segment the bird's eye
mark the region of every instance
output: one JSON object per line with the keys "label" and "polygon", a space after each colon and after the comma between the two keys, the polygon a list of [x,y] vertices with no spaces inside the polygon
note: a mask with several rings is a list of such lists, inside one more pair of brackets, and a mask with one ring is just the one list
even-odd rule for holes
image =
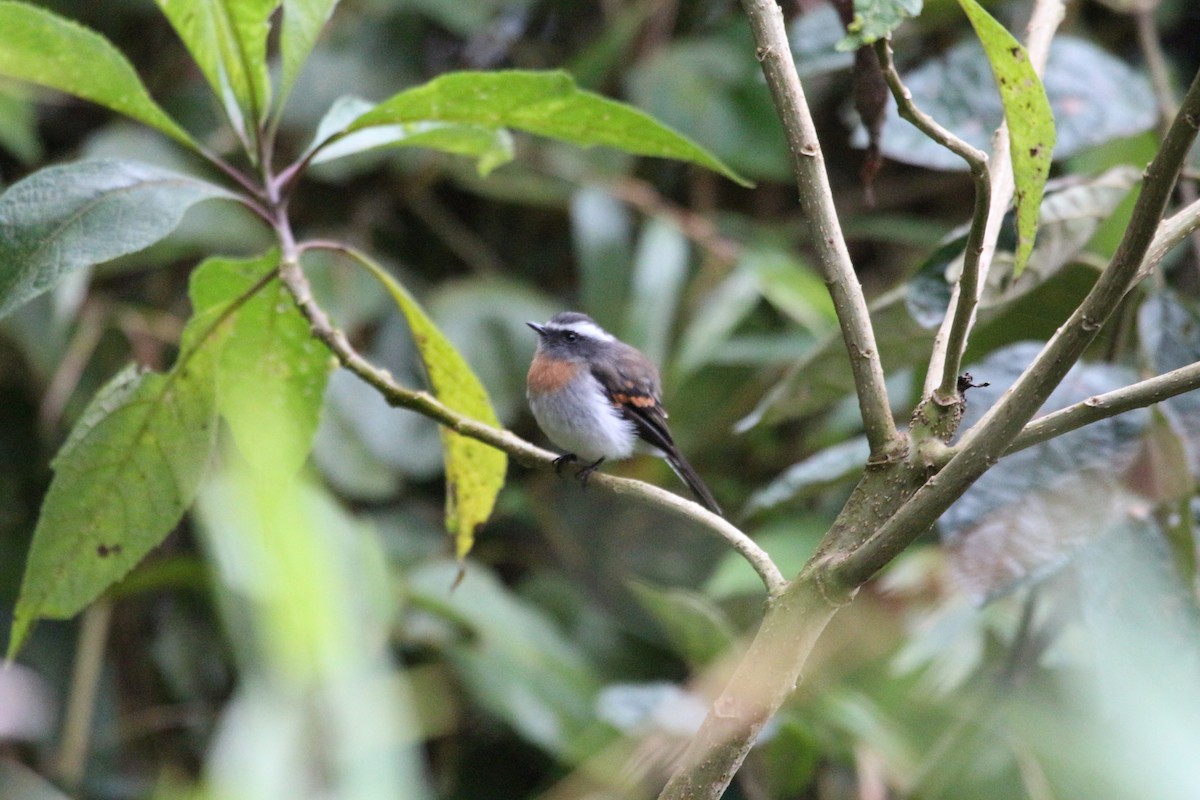
{"label": "bird's eye", "polygon": [[579,338],[579,334],[573,331],[568,331],[564,333],[564,340],[569,343],[575,343]]}

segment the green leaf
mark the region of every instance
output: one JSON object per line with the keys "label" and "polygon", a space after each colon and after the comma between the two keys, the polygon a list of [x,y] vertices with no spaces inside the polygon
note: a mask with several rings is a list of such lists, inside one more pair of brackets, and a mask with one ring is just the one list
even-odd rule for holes
{"label": "green leaf", "polygon": [[[325,386],[333,363],[327,350],[314,340],[308,326],[281,283],[274,280],[239,306],[222,338],[217,370],[218,405],[244,458],[261,474],[291,475],[298,471],[309,454],[323,405]],[[192,273],[191,296],[197,314],[226,307],[274,272],[280,260],[277,249],[247,260],[210,258]]]}
{"label": "green leaf", "polygon": [[258,122],[264,118],[270,103],[270,89],[266,61],[267,37],[269,33],[269,19],[280,0],[155,0],[187,48],[216,95],[223,103],[232,123],[251,140]]}
{"label": "green leaf", "polygon": [[107,39],[86,28],[43,9],[15,2],[0,2],[0,74],[68,93],[99,104],[152,126],[193,150],[198,149],[191,137],[154,102],[129,62]]}
{"label": "green leaf", "polygon": [[482,708],[512,726],[523,738],[553,753],[564,754],[581,750],[581,738],[595,721],[593,701],[600,685],[594,670],[578,644],[565,636],[556,620],[536,606],[514,594],[491,573],[475,564],[453,593],[448,589],[457,580],[458,567],[450,561],[428,563],[408,576],[404,587],[411,604],[437,618],[448,620],[456,631],[465,629],[469,636],[449,635],[436,640],[464,686]]}
{"label": "green leaf", "polygon": [[726,616],[715,603],[699,592],[678,588],[664,588],[640,581],[630,581],[630,587],[641,604],[648,610],[663,629],[674,650],[693,668],[705,666],[728,652],[734,640],[733,628]]}
{"label": "green leaf", "polygon": [[283,13],[280,37],[280,48],[282,65],[281,96],[285,96],[293,85],[324,27],[339,0],[282,0]]}
{"label": "green leaf", "polygon": [[1018,241],[1013,274],[1020,276],[1031,253],[1037,232],[1039,211],[1045,184],[1049,174],[1055,142],[1054,120],[1045,89],[1026,52],[1016,39],[974,0],[959,0],[983,45],[998,85],[1009,129],[1010,148],[1015,184]]}
{"label": "green leaf", "polygon": [[31,167],[43,158],[42,144],[37,132],[37,115],[32,101],[20,87],[0,85],[0,146],[9,152],[24,166]]}
{"label": "green leaf", "polygon": [[[489,518],[497,496],[504,483],[508,456],[502,451],[442,427],[447,486],[446,501],[446,527],[455,538],[457,555],[461,560],[472,549],[476,532]],[[447,407],[489,425],[500,427],[486,390],[463,358],[432,322],[412,296],[382,267],[366,258],[359,258],[387,289],[405,317],[421,355],[434,394]]]}
{"label": "green leaf", "polygon": [[501,71],[497,72],[462,72],[447,74],[421,86],[399,93],[360,117],[349,128],[350,132],[375,126],[423,122],[437,122],[479,126],[490,129],[511,128],[585,147],[603,145],[639,155],[678,159],[707,167],[742,185],[750,185],[710,153],[636,109],[591,92],[580,90],[570,76],[561,72]]}
{"label": "green leaf", "polygon": [[483,176],[513,159],[514,149],[511,135],[507,130],[438,122],[422,122],[376,126],[352,132],[345,130],[358,117],[375,107],[373,103],[354,97],[348,96],[337,99],[320,124],[310,151],[318,151],[311,161],[315,164],[382,147],[421,147],[447,153],[476,158],[479,174]]}
{"label": "green leaf", "polygon": [[174,528],[194,498],[215,441],[214,348],[202,346],[182,357],[169,374],[146,373],[133,366],[122,371],[93,398],[52,465],[55,473],[36,525],[14,618],[8,657],[16,654],[35,618],[67,618],[78,612],[129,571]]}
{"label": "green leaf", "polygon": [[837,49],[843,51],[852,51],[886,37],[906,19],[920,15],[924,0],[854,0],[854,18],[847,28],[847,36],[837,45]]}
{"label": "green leaf", "polygon": [[48,167],[13,185],[0,198],[0,317],[49,288],[72,271],[140,250],[170,234],[190,206],[205,199],[236,197],[227,190],[192,177],[135,162],[113,161],[88,161]]}

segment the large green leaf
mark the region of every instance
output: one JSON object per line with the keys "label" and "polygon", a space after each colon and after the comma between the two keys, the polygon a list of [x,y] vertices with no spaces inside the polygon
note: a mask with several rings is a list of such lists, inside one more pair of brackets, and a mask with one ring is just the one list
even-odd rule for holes
{"label": "large green leaf", "polygon": [[390,125],[381,125],[351,132],[346,131],[358,117],[374,108],[374,104],[351,95],[337,99],[320,123],[309,152],[317,151],[311,162],[316,164],[382,147],[419,147],[476,158],[479,174],[486,176],[491,170],[512,160],[514,151],[511,133],[504,129],[493,129],[472,125],[427,121]]}
{"label": "large green leaf", "polygon": [[[239,306],[223,336],[217,370],[218,405],[243,456],[262,473],[269,468],[284,476],[297,472],[309,453],[322,408],[325,387],[332,364],[330,354],[313,339],[310,329],[280,282],[274,280]],[[256,258],[241,260],[210,258],[192,273],[191,294],[196,314],[225,307],[275,271],[280,259],[277,249]]]}
{"label": "large green leaf", "polygon": [[15,2],[0,2],[0,74],[66,92],[102,105],[152,126],[192,149],[196,147],[190,136],[155,103],[125,57],[104,37],[86,28],[43,9]]}
{"label": "large green leaf", "polygon": [[281,95],[286,95],[294,83],[326,23],[339,0],[283,0],[283,14],[280,38],[280,46],[282,66]]}
{"label": "large green leaf", "polygon": [[1049,174],[1055,142],[1055,129],[1053,116],[1045,89],[1025,50],[1010,33],[974,0],[959,0],[983,45],[998,85],[1009,129],[1010,150],[1015,183],[1018,241],[1013,272],[1019,276],[1032,250],[1038,227],[1038,215],[1045,184]]}
{"label": "large green leaf", "polygon": [[234,198],[227,190],[192,177],[135,162],[115,161],[87,161],[46,168],[11,186],[0,198],[0,317],[49,288],[72,271],[143,249],[166,236],[177,226],[185,211],[199,201],[217,197]]}
{"label": "large green leaf", "polygon": [[280,0],[155,0],[189,51],[217,96],[224,103],[233,123],[249,133],[264,116],[271,100],[266,61],[267,40],[270,17]]}
{"label": "large green leaf", "polygon": [[119,373],[91,402],[53,463],[55,474],[43,504],[30,549],[9,643],[10,657],[19,648],[35,618],[66,618],[75,614],[122,577],[173,529],[194,498],[215,440],[214,348],[203,346],[183,356],[169,374],[146,373],[132,366]]}
{"label": "large green leaf", "polygon": [[749,183],[704,149],[640,111],[597,94],[579,89],[570,75],[560,72],[503,71],[495,72],[461,72],[448,74],[387,99],[349,125],[348,133],[380,125],[437,122],[479,126],[486,129],[512,128],[586,147],[602,145],[639,155],[677,159],[702,165],[744,185]]}
{"label": "large green leaf", "polygon": [[[442,427],[447,485],[446,502],[446,525],[455,538],[457,555],[461,559],[470,551],[477,531],[489,518],[506,473],[507,455],[502,451]],[[404,315],[420,352],[434,394],[447,407],[489,425],[500,427],[486,390],[463,358],[432,322],[412,296],[383,268],[368,259],[360,259],[385,286]]]}

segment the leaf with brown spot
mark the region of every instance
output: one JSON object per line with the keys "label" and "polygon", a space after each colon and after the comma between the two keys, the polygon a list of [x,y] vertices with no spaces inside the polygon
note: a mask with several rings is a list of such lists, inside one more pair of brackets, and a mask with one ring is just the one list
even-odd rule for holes
{"label": "leaf with brown spot", "polygon": [[[498,429],[500,425],[486,390],[462,356],[442,334],[411,295],[381,266],[359,255],[359,259],[387,289],[405,317],[419,350],[433,393],[445,406]],[[497,496],[504,483],[508,456],[500,450],[442,427],[447,487],[446,498],[446,528],[455,538],[457,557],[463,559],[473,546],[476,532],[489,519]]]}
{"label": "leaf with brown spot", "polygon": [[1055,140],[1055,124],[1046,91],[1023,48],[1001,24],[992,17],[974,0],[959,0],[985,50],[999,89],[1008,127],[1016,196],[1018,241],[1014,265],[1014,276],[1020,276],[1032,251],[1038,228],[1039,211],[1046,181],[1049,175]]}

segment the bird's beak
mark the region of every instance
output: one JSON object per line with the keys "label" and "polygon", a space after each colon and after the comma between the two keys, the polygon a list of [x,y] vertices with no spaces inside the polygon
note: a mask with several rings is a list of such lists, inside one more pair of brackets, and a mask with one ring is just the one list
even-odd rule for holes
{"label": "bird's beak", "polygon": [[527,325],[532,329],[540,336],[544,336],[546,332],[545,328],[541,325],[533,322],[526,322]]}

